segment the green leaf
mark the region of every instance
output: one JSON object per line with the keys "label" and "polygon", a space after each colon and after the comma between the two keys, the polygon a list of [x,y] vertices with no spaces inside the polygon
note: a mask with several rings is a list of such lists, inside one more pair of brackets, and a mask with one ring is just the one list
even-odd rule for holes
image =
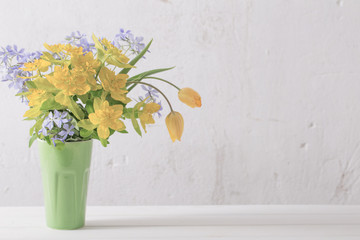
{"label": "green leaf", "polygon": [[35,134],[33,134],[29,141],[29,148],[32,146],[33,142],[37,139],[37,135]]}
{"label": "green leaf", "polygon": [[100,143],[101,141],[102,146],[107,147],[107,145],[110,143],[105,139],[100,138]]}
{"label": "green leaf", "polygon": [[[168,68],[156,69],[152,70],[141,73],[128,79],[127,81],[140,81],[144,78],[151,75],[162,72],[170,70],[176,67],[170,67],[172,68]],[[136,85],[135,83],[126,90],[131,91]]]}
{"label": "green leaf", "polygon": [[32,93],[30,92],[21,92],[19,93],[18,93],[14,96],[26,96]]}
{"label": "green leaf", "polygon": [[93,102],[92,100],[87,100],[86,103],[85,108],[88,113],[88,114],[93,113],[94,113]]}
{"label": "green leaf", "polygon": [[[143,50],[133,59],[129,62],[130,65],[135,66],[135,65],[144,55],[148,50],[150,46],[151,45],[153,40],[151,40]],[[120,74],[126,74],[132,69],[130,68],[125,68],[120,71]]]}
{"label": "green leaf", "polygon": [[59,65],[63,63],[63,61],[59,60],[57,60],[53,57],[51,53],[44,51],[46,52],[42,52],[43,54],[40,58],[55,64],[59,64]]}
{"label": "green leaf", "polygon": [[30,88],[37,88],[37,87],[33,81],[27,81],[25,82],[27,87]]}
{"label": "green leaf", "polygon": [[129,132],[125,130],[121,130],[123,131],[117,131],[120,133],[127,134]]}
{"label": "green leaf", "polygon": [[59,89],[58,89],[45,78],[39,77],[37,77],[37,78],[33,80],[33,82],[38,89],[41,89],[46,91],[47,92],[55,93],[59,92]]}
{"label": "green leaf", "polygon": [[135,109],[131,115],[131,121],[136,132],[141,136],[142,136],[142,135],[137,119],[135,117]]}
{"label": "green leaf", "polygon": [[62,150],[65,148],[65,143],[59,140],[55,140],[55,144],[56,146],[55,147],[56,149],[61,151]]}
{"label": "green leaf", "polygon": [[94,91],[92,91],[90,92],[93,98],[98,97],[100,98],[102,94],[102,90],[103,91],[101,88],[100,90]]}
{"label": "green leaf", "polygon": [[92,124],[90,120],[88,119],[84,119],[80,121],[79,121],[77,125],[80,127],[90,131],[96,128],[96,125]]}
{"label": "green leaf", "polygon": [[65,109],[65,107],[57,102],[55,101],[55,97],[52,97],[50,98],[44,102],[42,104],[40,108],[40,110],[45,111],[51,110],[55,110],[56,108],[56,110]]}
{"label": "green leaf", "polygon": [[70,111],[74,114],[76,118],[80,120],[84,118],[84,113],[75,101],[71,98],[70,99],[70,105],[68,107]]}
{"label": "green leaf", "polygon": [[108,56],[110,57],[107,57],[105,61],[110,64],[118,67],[121,68],[130,69],[135,67],[131,65],[126,63],[120,62],[117,58],[113,56]]}
{"label": "green leaf", "polygon": [[85,94],[77,97],[82,101],[82,103],[86,103],[89,98],[89,94]]}
{"label": "green leaf", "polygon": [[93,134],[93,130],[88,130],[83,128],[83,129],[80,130],[80,136],[84,138],[88,138],[89,137]]}
{"label": "green leaf", "polygon": [[110,135],[109,136],[113,135],[115,132],[115,130],[111,129],[110,130]]}

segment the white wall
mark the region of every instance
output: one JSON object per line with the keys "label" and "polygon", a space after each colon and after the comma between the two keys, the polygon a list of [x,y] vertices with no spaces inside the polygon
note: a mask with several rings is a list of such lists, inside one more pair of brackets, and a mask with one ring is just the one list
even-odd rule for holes
{"label": "white wall", "polygon": [[[174,0],[80,1],[1,1],[0,46],[14,43],[31,50],[42,48],[42,42],[55,43],[74,30],[80,30],[89,35],[93,33],[111,38],[121,26],[154,41],[150,56],[138,65],[141,70],[177,65],[177,69],[160,75],[182,86],[190,86],[199,91],[203,99],[203,109],[190,109],[177,101],[176,92],[164,85],[159,86],[169,93],[177,109],[185,117],[185,130],[182,142],[173,144],[169,138],[163,119],[149,129],[148,134],[140,139],[128,124],[132,134],[112,137],[111,144],[106,150],[96,143],[94,148],[89,196],[89,205],[188,204],[360,204],[360,29],[360,1],[335,0],[311,1],[266,1],[207,0],[189,1]],[[0,205],[42,205],[42,190],[36,143],[31,150],[27,148],[29,123],[21,120],[25,109],[2,82],[0,86],[1,119],[0,124]]]}

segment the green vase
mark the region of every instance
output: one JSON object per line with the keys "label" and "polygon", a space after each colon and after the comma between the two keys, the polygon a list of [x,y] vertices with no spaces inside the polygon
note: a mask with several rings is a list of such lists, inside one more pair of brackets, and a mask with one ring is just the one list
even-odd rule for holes
{"label": "green vase", "polygon": [[92,148],[92,140],[88,141],[76,142],[66,142],[65,147],[61,150],[58,149],[44,141],[38,141],[39,153],[41,165],[43,183],[46,217],[48,227],[56,229],[77,229],[83,227],[85,222],[86,203],[88,182]]}

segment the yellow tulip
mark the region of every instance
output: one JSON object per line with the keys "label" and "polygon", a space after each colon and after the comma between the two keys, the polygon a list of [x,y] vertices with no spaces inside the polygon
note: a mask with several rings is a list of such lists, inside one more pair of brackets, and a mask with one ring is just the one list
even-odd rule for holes
{"label": "yellow tulip", "polygon": [[201,98],[199,94],[194,90],[190,88],[183,88],[178,92],[178,96],[180,100],[181,101],[187,105],[193,108],[197,107],[201,107]]}
{"label": "yellow tulip", "polygon": [[179,112],[178,112],[173,111],[169,113],[165,120],[170,136],[173,142],[175,142],[175,140],[177,140],[181,141],[181,137],[183,132],[184,126],[184,122],[183,118]]}

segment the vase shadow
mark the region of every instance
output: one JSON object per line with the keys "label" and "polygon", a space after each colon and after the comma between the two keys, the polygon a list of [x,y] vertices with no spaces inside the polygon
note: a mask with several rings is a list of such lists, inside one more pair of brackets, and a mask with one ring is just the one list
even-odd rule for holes
{"label": "vase shadow", "polygon": [[121,228],[142,227],[166,226],[173,226],[186,225],[184,224],[176,224],[167,222],[166,219],[156,220],[152,219],[140,218],[133,218],[135,219],[127,218],[115,218],[117,219],[111,218],[113,219],[88,220],[87,220],[84,228],[82,229],[89,230],[95,230],[108,229]]}

